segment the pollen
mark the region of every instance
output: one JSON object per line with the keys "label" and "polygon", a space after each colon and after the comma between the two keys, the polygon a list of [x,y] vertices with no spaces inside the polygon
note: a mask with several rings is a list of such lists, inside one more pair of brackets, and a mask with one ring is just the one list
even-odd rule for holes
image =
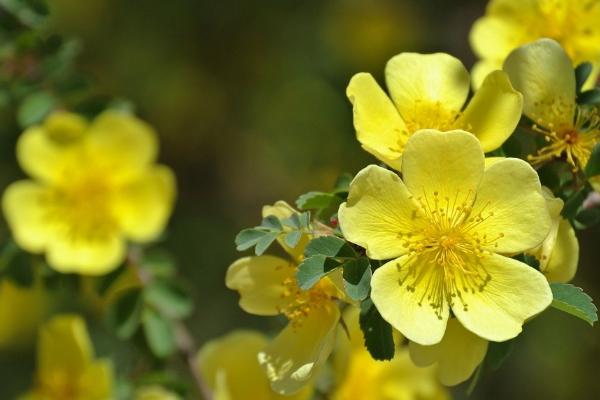
{"label": "pollen", "polygon": [[413,133],[420,129],[437,129],[441,131],[446,131],[456,129],[455,122],[460,115],[460,111],[450,109],[441,102],[432,102],[421,100],[416,100],[413,105],[413,110],[403,115],[404,120],[407,128],[410,133]]}

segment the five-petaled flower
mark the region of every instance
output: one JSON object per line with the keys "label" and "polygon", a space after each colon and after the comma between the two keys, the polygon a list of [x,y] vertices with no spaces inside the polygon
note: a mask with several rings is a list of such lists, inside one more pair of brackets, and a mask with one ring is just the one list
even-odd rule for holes
{"label": "five-petaled flower", "polygon": [[477,135],[486,153],[495,150],[511,135],[521,116],[522,108],[522,96],[514,90],[504,72],[496,70],[487,77],[482,87],[464,108],[470,89],[469,73],[458,59],[444,53],[428,54],[402,53],[389,60],[384,72],[391,100],[369,73],[359,73],[352,78],[347,89],[347,94],[354,107],[354,122],[357,138],[364,149],[394,169],[399,170],[401,166],[401,156],[407,141],[412,134],[420,129],[435,129],[443,131],[462,129]]}
{"label": "five-petaled flower", "polygon": [[407,143],[402,159],[402,179],[394,172],[375,166],[369,166],[359,172],[351,184],[348,201],[340,206],[339,214],[341,229],[348,240],[365,248],[369,257],[378,260],[391,260],[376,270],[372,279],[372,299],[384,319],[411,340],[424,346],[442,341],[451,310],[464,327],[483,338],[494,341],[505,341],[519,334],[525,321],[544,310],[553,301],[549,284],[540,272],[508,256],[524,252],[540,244],[549,233],[551,221],[536,172],[523,160],[507,158],[485,168],[483,151],[479,142],[473,135],[463,131],[445,132],[423,130],[413,135]]}
{"label": "five-petaled flower", "polygon": [[486,15],[475,22],[471,31],[470,39],[473,50],[481,60],[475,66],[472,72],[475,87],[479,87],[488,73],[501,68],[503,62],[510,52],[520,46],[541,38],[550,38],[556,40],[563,46],[574,65],[587,61],[594,63],[594,71],[585,85],[594,86],[600,64],[600,1],[596,0],[491,0],[487,8]]}
{"label": "five-petaled flower", "polygon": [[174,176],[169,168],[155,164],[158,149],[156,135],[150,126],[130,115],[114,112],[105,112],[90,123],[76,114],[61,112],[50,116],[43,125],[28,128],[19,139],[17,146],[17,158],[24,171],[34,179],[19,181],[10,185],[3,196],[3,210],[18,245],[32,253],[45,253],[49,265],[62,273],[74,272],[91,275],[104,274],[117,267],[126,256],[126,241],[145,242],[155,239],[162,231],[172,209],[175,190]]}

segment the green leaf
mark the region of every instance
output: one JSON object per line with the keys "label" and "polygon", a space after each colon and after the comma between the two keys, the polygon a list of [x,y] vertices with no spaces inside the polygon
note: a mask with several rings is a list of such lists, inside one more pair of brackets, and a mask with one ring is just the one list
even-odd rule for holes
{"label": "green leaf", "polygon": [[123,267],[121,265],[120,267],[103,276],[99,277],[99,282],[97,286],[97,290],[99,295],[103,296],[117,280],[123,271]]}
{"label": "green leaf", "polygon": [[577,97],[577,101],[579,104],[596,105],[600,104],[600,89],[596,88],[594,89],[588,90],[580,93]]}
{"label": "green leaf", "polygon": [[592,71],[593,67],[591,63],[587,62],[583,62],[575,67],[576,89],[577,93],[581,92],[583,86],[589,77]]}
{"label": "green leaf", "polygon": [[163,278],[168,278],[174,276],[176,272],[176,263],[172,255],[164,249],[158,248],[148,250],[144,254],[141,264],[144,269],[150,271],[154,277]]}
{"label": "green leaf", "polygon": [[56,106],[57,102],[56,98],[49,93],[45,92],[37,92],[26,97],[21,103],[17,112],[17,121],[22,128],[25,128],[42,121],[52,110]]}
{"label": "green leaf", "polygon": [[578,212],[574,220],[579,224],[581,228],[587,228],[596,225],[600,220],[600,209],[596,208],[592,208],[588,209],[583,209]]}
{"label": "green leaf", "polygon": [[342,173],[337,179],[335,185],[334,193],[346,193],[350,190],[349,189],[350,184],[353,179],[352,175],[348,173]]}
{"label": "green leaf", "polygon": [[372,357],[377,360],[391,360],[395,352],[395,346],[393,338],[392,326],[382,318],[371,299],[367,299],[361,303],[360,326],[363,332],[365,345]]}
{"label": "green leaf", "polygon": [[582,204],[586,197],[587,193],[585,188],[583,188],[571,195],[565,202],[565,204],[561,213],[563,217],[570,220],[574,219]]}
{"label": "green leaf", "polygon": [[588,295],[580,288],[570,284],[558,283],[550,283],[553,295],[552,307],[563,311],[583,320],[592,325],[598,320],[596,307],[593,303],[592,298]]}
{"label": "green leaf", "polygon": [[304,290],[308,290],[318,282],[321,278],[334,269],[340,266],[341,263],[331,258],[321,255],[315,255],[306,258],[299,264],[296,276],[299,287]]}
{"label": "green leaf", "polygon": [[284,237],[284,241],[289,247],[294,248],[297,246],[302,236],[302,232],[300,231],[294,231],[287,233]]}
{"label": "green leaf", "polygon": [[316,255],[323,255],[329,257],[352,258],[358,257],[356,253],[346,241],[335,236],[322,236],[324,237],[319,237],[309,242],[305,250],[305,257],[310,257]]}
{"label": "green leaf", "polygon": [[193,310],[193,303],[187,294],[178,286],[173,282],[162,280],[154,280],[144,291],[145,300],[157,309],[161,311],[161,313],[171,318],[178,319],[184,318],[189,316]]}
{"label": "green leaf", "polygon": [[363,300],[368,296],[370,289],[370,281],[372,276],[371,267],[368,258],[364,257],[351,260],[343,265],[343,270],[344,286],[347,294],[354,300]]}
{"label": "green leaf", "polygon": [[170,321],[162,316],[156,311],[150,308],[147,308],[143,310],[142,319],[143,328],[147,343],[153,354],[159,358],[164,358],[172,354],[175,349],[175,336],[173,327]]}
{"label": "green leaf", "polygon": [[132,289],[118,297],[116,301],[109,306],[107,313],[107,323],[120,339],[129,339],[137,330],[140,323],[143,306],[143,299],[141,289]]}
{"label": "green leaf", "polygon": [[316,192],[312,191],[314,192],[309,192],[302,195],[296,200],[296,204],[298,208],[302,210],[317,209],[322,209],[330,207],[333,204],[341,204],[341,199],[334,194],[321,192]]}
{"label": "green leaf", "polygon": [[256,244],[255,250],[255,254],[258,256],[262,255],[268,248],[277,238],[279,234],[278,232],[266,232],[258,241]]}
{"label": "green leaf", "polygon": [[281,232],[283,229],[283,227],[281,223],[277,217],[273,215],[269,215],[262,220],[261,225],[261,226],[273,231]]}
{"label": "green leaf", "polygon": [[594,148],[587,164],[585,168],[585,173],[587,177],[592,177],[600,174],[600,142]]}
{"label": "green leaf", "polygon": [[492,370],[498,370],[511,353],[514,346],[514,340],[509,340],[504,342],[489,342],[487,353],[485,359],[486,363],[490,366]]}
{"label": "green leaf", "polygon": [[239,232],[235,239],[236,249],[239,251],[243,251],[248,249],[256,245],[263,236],[268,233],[263,230],[253,228],[249,228],[243,230]]}

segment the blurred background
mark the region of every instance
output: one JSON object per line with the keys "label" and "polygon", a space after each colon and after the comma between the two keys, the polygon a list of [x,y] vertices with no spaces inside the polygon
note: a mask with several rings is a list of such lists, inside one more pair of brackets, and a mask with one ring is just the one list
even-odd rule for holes
{"label": "blurred background", "polygon": [[[354,173],[373,160],[356,142],[352,125],[351,107],[345,96],[345,86],[354,72],[371,71],[381,82],[385,63],[390,57],[402,51],[447,52],[459,57],[470,69],[474,59],[468,43],[468,32],[474,20],[483,14],[486,1],[400,0],[332,0],[310,1],[262,0],[258,1],[156,0],[55,0],[51,2],[51,31],[81,40],[82,52],[78,60],[79,69],[94,78],[96,88],[105,95],[129,99],[136,107],[136,113],[155,127],[161,138],[161,161],[174,169],[179,181],[178,203],[165,239],[165,246],[176,258],[182,278],[198,306],[188,322],[198,344],[239,327],[271,330],[277,323],[248,315],[237,306],[238,295],[223,286],[226,267],[239,256],[232,241],[239,230],[259,223],[261,206],[283,198],[291,203],[306,190],[329,190],[340,172]],[[551,309],[528,325],[525,333],[518,338],[514,351],[499,372],[486,375],[470,399],[600,399],[600,329]],[[0,353],[0,399],[10,399],[27,388],[34,360],[30,350],[17,354]],[[596,246],[600,231],[578,232],[582,250],[579,271],[574,282],[594,298],[600,300],[600,271]],[[14,145],[20,132],[10,114],[3,111],[0,121],[0,183],[2,187],[22,175],[14,162]],[[119,356],[122,348],[99,344],[99,353]],[[456,398],[466,398],[466,385],[453,389]]]}

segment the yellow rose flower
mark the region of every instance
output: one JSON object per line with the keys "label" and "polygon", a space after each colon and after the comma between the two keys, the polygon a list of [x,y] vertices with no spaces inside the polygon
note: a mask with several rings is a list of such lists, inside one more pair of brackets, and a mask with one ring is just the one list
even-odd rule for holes
{"label": "yellow rose flower", "polygon": [[600,1],[596,0],[587,1],[577,0],[491,0],[488,5],[485,16],[477,20],[473,26],[470,35],[471,46],[480,60],[473,69],[474,86],[479,87],[489,72],[501,68],[502,63],[511,51],[524,44],[543,38],[550,38],[559,42],[567,52],[574,65],[587,61],[594,63],[594,72],[588,81],[590,85],[594,85],[600,60]]}
{"label": "yellow rose flower", "polygon": [[[305,291],[298,287],[296,279],[297,267],[308,238],[302,238],[299,245],[294,249],[284,246],[290,256],[289,260],[269,255],[244,257],[234,262],[228,269],[226,277],[226,287],[240,292],[240,307],[250,314],[267,316],[283,315],[289,320],[286,328],[258,354],[259,360],[276,392],[283,394],[292,394],[298,392],[310,379],[318,368],[327,360],[335,340],[335,333],[340,316],[337,301],[344,298],[339,271],[326,276],[310,289]],[[293,209],[284,202],[279,202],[273,207],[264,207],[262,216],[273,215],[283,218],[291,215]]]}
{"label": "yellow rose flower", "polygon": [[543,192],[552,221],[552,225],[549,234],[541,245],[528,252],[539,260],[539,268],[550,282],[566,283],[572,280],[577,270],[579,255],[579,244],[574,230],[569,221],[562,217],[560,214],[563,208],[563,202],[560,198],[556,198],[548,188],[543,187]]}
{"label": "yellow rose flower", "polygon": [[333,359],[333,365],[337,379],[331,398],[333,400],[361,400],[365,399],[374,400],[441,400],[450,398],[446,390],[435,381],[435,368],[418,368],[410,361],[407,347],[397,347],[394,358],[389,361],[380,361],[374,360],[364,346],[363,334],[359,325],[359,309],[355,307],[350,307],[344,311],[343,319],[348,330],[338,329],[338,336]]}
{"label": "yellow rose flower", "polygon": [[17,144],[17,158],[24,171],[34,179],[19,181],[10,185],[3,196],[3,210],[18,246],[33,253],[45,253],[48,263],[58,271],[66,273],[73,272],[91,275],[104,274],[115,268],[125,259],[126,241],[145,242],[155,239],[162,231],[171,211],[174,198],[175,182],[171,170],[155,163],[158,149],[155,133],[148,125],[132,116],[115,112],[105,112],[89,123],[78,115],[62,112],[51,115],[43,125],[31,127],[23,133]]}
{"label": "yellow rose flower", "polygon": [[307,385],[299,393],[289,396],[284,396],[276,393],[271,389],[270,384],[262,368],[259,364],[257,356],[268,344],[268,339],[259,332],[240,330],[231,333],[221,338],[210,341],[204,345],[197,355],[196,361],[203,380],[213,393],[213,400],[244,400],[248,399],[273,400],[305,400],[310,398],[313,390],[312,385]]}
{"label": "yellow rose flower", "polygon": [[372,165],[359,172],[351,184],[348,201],[339,207],[340,226],[347,240],[364,247],[370,259],[390,260],[373,273],[371,297],[383,318],[410,340],[423,345],[432,345],[442,341],[451,309],[463,326],[480,337],[494,341],[504,341],[519,335],[523,322],[544,310],[553,300],[548,282],[540,272],[508,256],[521,253],[540,244],[549,233],[551,222],[536,172],[524,161],[510,158],[499,160],[484,170],[484,153],[478,140],[471,134],[461,131],[445,132],[425,130],[413,135],[406,145],[402,165],[402,180],[394,172]]}
{"label": "yellow rose flower", "polygon": [[160,386],[156,385],[151,385],[138,388],[135,392],[135,400],[181,400],[180,396]]}
{"label": "yellow rose flower", "polygon": [[579,106],[576,102],[576,85],[575,74],[567,55],[556,41],[548,39],[543,39],[518,48],[509,55],[503,67],[516,89],[524,95],[523,113],[535,123],[533,129],[543,135],[548,144],[527,159],[535,166],[563,156],[576,169],[585,168],[594,147],[600,140],[600,118],[596,109],[592,107]]}
{"label": "yellow rose flower", "polygon": [[37,371],[35,388],[23,398],[27,400],[62,400],[66,399],[81,400],[108,400],[112,398],[113,373],[111,363],[106,360],[95,360],[92,345],[84,321],[79,316],[71,315],[61,315],[53,318],[44,325],[40,330],[38,341]]}
{"label": "yellow rose flower", "polygon": [[496,71],[490,74],[481,88],[463,110],[470,88],[469,74],[461,62],[450,55],[441,53],[431,54],[402,53],[389,60],[384,72],[391,100],[368,72],[356,74],[348,85],[347,94],[353,105],[356,135],[363,148],[380,160],[396,170],[400,169],[402,152],[409,137],[419,129],[437,129],[443,131],[463,129],[473,133],[479,138],[486,153],[496,149],[512,134],[521,116],[522,108],[522,96],[513,89],[504,71]]}

